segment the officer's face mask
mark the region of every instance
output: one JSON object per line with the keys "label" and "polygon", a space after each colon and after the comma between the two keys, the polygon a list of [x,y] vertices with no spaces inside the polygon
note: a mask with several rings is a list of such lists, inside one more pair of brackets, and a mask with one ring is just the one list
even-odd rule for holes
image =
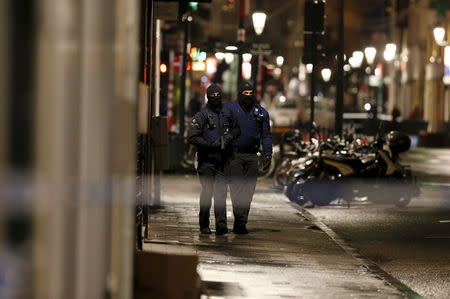
{"label": "officer's face mask", "polygon": [[245,109],[250,110],[255,104],[255,98],[253,92],[253,90],[243,90],[239,96],[239,100],[244,107]]}
{"label": "officer's face mask", "polygon": [[216,109],[220,107],[222,103],[222,97],[220,93],[221,92],[214,92],[208,95],[208,101],[207,105],[212,109]]}

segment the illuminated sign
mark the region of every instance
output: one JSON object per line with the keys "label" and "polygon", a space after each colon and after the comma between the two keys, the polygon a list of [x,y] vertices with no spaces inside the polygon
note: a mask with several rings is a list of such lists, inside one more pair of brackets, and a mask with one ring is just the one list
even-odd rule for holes
{"label": "illuminated sign", "polygon": [[206,52],[202,51],[201,49],[196,47],[192,47],[190,52],[190,56],[193,62],[194,61],[200,61],[202,62],[206,60],[207,56]]}
{"label": "illuminated sign", "polygon": [[202,61],[194,61],[192,64],[192,70],[195,71],[204,71],[202,72],[206,71],[206,63]]}

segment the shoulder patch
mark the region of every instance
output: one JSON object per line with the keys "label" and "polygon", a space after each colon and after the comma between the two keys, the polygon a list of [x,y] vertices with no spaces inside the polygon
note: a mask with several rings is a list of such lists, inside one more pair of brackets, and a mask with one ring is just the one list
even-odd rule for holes
{"label": "shoulder patch", "polygon": [[191,126],[197,129],[200,129],[200,125],[196,118],[193,118],[191,121],[190,126]]}

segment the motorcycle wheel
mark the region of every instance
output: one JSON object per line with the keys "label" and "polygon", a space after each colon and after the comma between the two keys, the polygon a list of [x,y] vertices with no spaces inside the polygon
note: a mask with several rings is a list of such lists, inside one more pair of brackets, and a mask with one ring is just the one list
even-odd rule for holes
{"label": "motorcycle wheel", "polygon": [[305,199],[306,201],[310,200],[312,202],[316,205],[320,206],[324,206],[328,205],[337,198],[337,191],[339,187],[337,183],[332,180],[313,180],[308,181],[304,188]]}
{"label": "motorcycle wheel", "polygon": [[302,183],[299,184],[298,182],[292,182],[288,184],[285,191],[285,195],[287,196],[289,200],[300,205],[303,205],[305,202],[304,198],[303,198],[301,189],[302,187]]}
{"label": "motorcycle wheel", "polygon": [[284,193],[288,198],[288,199],[292,201],[292,193],[295,182],[293,182],[289,184],[285,187],[284,192]]}
{"label": "motorcycle wheel", "polygon": [[397,207],[405,207],[410,203],[411,199],[411,197],[409,196],[401,196],[394,201],[394,205]]}

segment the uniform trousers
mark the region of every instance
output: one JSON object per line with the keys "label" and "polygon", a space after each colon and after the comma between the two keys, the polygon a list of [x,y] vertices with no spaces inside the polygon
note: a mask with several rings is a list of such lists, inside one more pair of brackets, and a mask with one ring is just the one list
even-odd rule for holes
{"label": "uniform trousers", "polygon": [[214,209],[216,230],[227,227],[226,206],[227,189],[229,176],[227,172],[229,169],[228,165],[221,166],[213,163],[200,161],[197,170],[201,185],[200,203],[199,224],[201,229],[204,228],[209,227],[210,221],[210,211],[212,203],[212,198],[214,198]]}
{"label": "uniform trousers", "polygon": [[233,208],[234,217],[235,219],[234,228],[239,227],[245,227],[248,221],[248,217],[251,203],[255,190],[258,174],[258,158],[256,153],[244,153],[234,152],[229,164],[230,168],[230,192]]}

